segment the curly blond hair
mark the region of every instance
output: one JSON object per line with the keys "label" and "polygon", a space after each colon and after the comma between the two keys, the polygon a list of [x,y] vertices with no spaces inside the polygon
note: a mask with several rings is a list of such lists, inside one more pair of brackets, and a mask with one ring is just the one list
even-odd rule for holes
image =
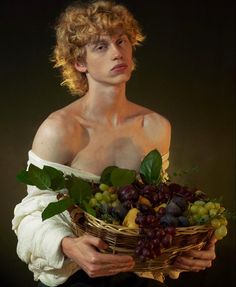
{"label": "curly blond hair", "polygon": [[88,91],[88,84],[86,74],[78,72],[75,68],[75,63],[78,62],[84,61],[86,57],[85,45],[91,41],[91,40],[105,32],[111,36],[117,28],[121,28],[129,39],[133,48],[140,44],[144,39],[139,25],[127,8],[110,1],[99,0],[99,1],[90,2],[85,4],[78,2],[68,7],[61,15],[55,28],[56,30],[56,44],[53,55],[54,67],[60,68],[63,77],[63,81],[61,84],[67,86],[72,94],[82,96]]}

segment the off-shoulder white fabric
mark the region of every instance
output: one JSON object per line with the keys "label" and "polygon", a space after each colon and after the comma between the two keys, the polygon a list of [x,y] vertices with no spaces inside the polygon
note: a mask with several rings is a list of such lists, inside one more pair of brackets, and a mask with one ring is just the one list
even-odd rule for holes
{"label": "off-shoulder white fabric", "polygon": [[[53,217],[44,221],[41,218],[41,214],[45,207],[51,202],[56,201],[56,193],[48,190],[40,190],[33,186],[27,185],[27,195],[15,208],[14,213],[14,217],[12,221],[12,227],[18,238],[17,253],[21,260],[27,263],[29,268],[34,274],[34,280],[37,281],[39,280],[49,286],[57,286],[63,283],[74,273],[81,268],[71,260],[65,258],[61,250],[61,240],[67,236],[74,236],[71,227],[70,218],[67,211]],[[86,180],[90,181],[99,182],[100,177],[91,173],[76,169],[60,164],[44,160],[39,157],[31,151],[29,151],[29,156],[28,165],[33,164],[41,168],[46,165],[57,168],[65,174],[73,174]],[[169,154],[167,154],[162,157],[163,161],[163,169],[165,170],[169,164],[168,158]]]}

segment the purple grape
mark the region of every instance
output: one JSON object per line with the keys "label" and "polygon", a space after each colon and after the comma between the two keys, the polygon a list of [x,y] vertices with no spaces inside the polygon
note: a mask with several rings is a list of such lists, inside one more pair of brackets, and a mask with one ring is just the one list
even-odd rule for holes
{"label": "purple grape", "polygon": [[121,202],[129,201],[133,201],[133,202],[137,201],[139,197],[139,192],[134,188],[135,187],[131,185],[127,185],[127,186],[120,188],[118,192],[118,197]]}
{"label": "purple grape", "polygon": [[165,233],[168,234],[172,235],[173,237],[176,233],[176,228],[172,226],[169,226],[165,228]]}
{"label": "purple grape", "polygon": [[163,246],[163,247],[167,248],[171,247],[173,239],[173,236],[170,234],[166,234],[163,238],[161,242]]}
{"label": "purple grape", "polygon": [[159,208],[157,213],[161,216],[165,215],[166,213],[166,208],[165,207],[161,207]]}
{"label": "purple grape", "polygon": [[173,193],[177,194],[181,194],[182,190],[182,186],[178,184],[174,183],[170,183],[172,184],[168,184],[170,185],[168,186],[171,193],[173,194]]}
{"label": "purple grape", "polygon": [[157,218],[153,215],[147,215],[146,221],[148,225],[150,225],[154,223],[156,219]]}

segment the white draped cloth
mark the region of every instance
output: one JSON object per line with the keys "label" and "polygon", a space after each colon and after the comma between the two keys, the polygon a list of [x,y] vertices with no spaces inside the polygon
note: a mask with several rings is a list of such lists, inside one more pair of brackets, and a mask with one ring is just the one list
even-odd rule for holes
{"label": "white draped cloth", "polygon": [[[21,260],[28,264],[29,269],[33,272],[35,281],[39,280],[46,285],[51,286],[57,286],[63,283],[74,273],[81,268],[71,260],[65,257],[61,249],[61,242],[63,238],[67,236],[74,237],[72,230],[70,217],[67,211],[46,220],[42,222],[41,214],[48,204],[57,200],[55,192],[47,190],[41,190],[34,186],[27,185],[27,196],[15,208],[14,213],[14,217],[12,221],[12,227],[18,238],[17,249],[17,253]],[[44,160],[39,157],[30,150],[29,155],[28,165],[33,164],[41,168],[44,166],[50,166],[62,171],[65,174],[72,174],[89,181],[99,182],[100,177],[91,173],[76,169],[60,164]],[[163,164],[163,170],[166,170],[169,164],[168,158],[169,154],[162,156]]]}

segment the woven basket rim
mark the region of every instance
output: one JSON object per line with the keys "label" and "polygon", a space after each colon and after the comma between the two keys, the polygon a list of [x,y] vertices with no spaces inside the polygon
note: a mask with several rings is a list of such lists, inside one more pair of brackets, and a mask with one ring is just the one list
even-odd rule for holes
{"label": "woven basket rim", "polygon": [[[95,227],[104,229],[108,231],[111,231],[118,234],[124,234],[128,236],[140,235],[139,234],[139,228],[131,228],[124,226],[116,224],[107,223],[104,221],[93,216],[85,211],[83,211],[79,208],[77,209],[80,214],[83,213],[88,222]],[[213,227],[209,224],[204,224],[200,225],[195,225],[184,227],[176,227],[176,236],[184,234],[190,234],[205,232],[212,229],[213,231]],[[70,213],[72,220],[75,225],[77,225],[75,219],[74,221],[74,217],[73,213]],[[75,213],[76,215],[76,210]]]}

